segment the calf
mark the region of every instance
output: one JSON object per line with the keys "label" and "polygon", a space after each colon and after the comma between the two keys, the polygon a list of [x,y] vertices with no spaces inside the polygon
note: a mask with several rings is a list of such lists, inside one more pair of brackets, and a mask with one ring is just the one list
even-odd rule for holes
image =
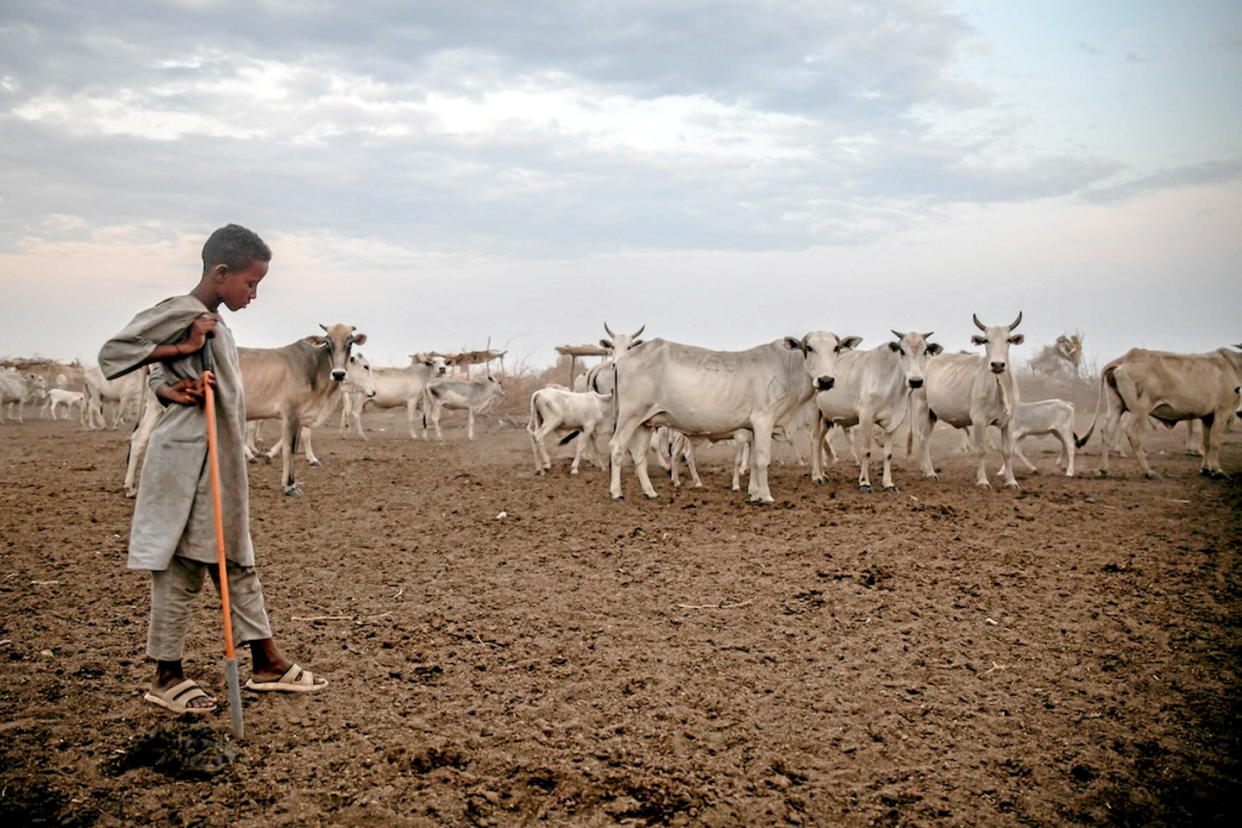
{"label": "calf", "polygon": [[474,421],[476,413],[482,410],[495,398],[503,395],[504,389],[499,380],[489,376],[484,379],[467,381],[449,380],[436,380],[427,385],[424,398],[425,415],[430,421],[435,431],[438,440],[443,440],[439,422],[441,413],[444,408],[455,410],[466,410],[468,415],[467,440],[474,440]]}
{"label": "calf", "polygon": [[578,442],[569,473],[577,474],[584,449],[589,449],[600,469],[606,469],[595,445],[595,438],[598,433],[611,432],[613,415],[611,394],[601,394],[593,391],[575,392],[559,386],[550,386],[536,390],[531,396],[530,413],[527,430],[531,440],[536,474],[542,475],[552,466],[544,442],[549,433],[574,430],[563,442],[577,436]]}

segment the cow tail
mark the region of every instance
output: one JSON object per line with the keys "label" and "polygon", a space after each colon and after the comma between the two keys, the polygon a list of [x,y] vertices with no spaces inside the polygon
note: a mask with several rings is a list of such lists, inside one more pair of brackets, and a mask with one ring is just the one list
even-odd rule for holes
{"label": "cow tail", "polygon": [[528,433],[534,435],[542,425],[541,418],[538,411],[537,400],[537,392],[531,395],[530,406],[530,413],[528,421]]}
{"label": "cow tail", "polygon": [[1082,448],[1089,440],[1095,428],[1103,401],[1103,395],[1108,376],[1112,366],[1106,366],[1101,374],[1096,406],[1091,423],[1086,433],[1082,437],[1078,437],[1075,433],[1075,444],[1076,448]]}
{"label": "cow tail", "polygon": [[574,430],[560,440],[559,439],[558,445],[565,445],[577,437],[581,433],[580,430]]}

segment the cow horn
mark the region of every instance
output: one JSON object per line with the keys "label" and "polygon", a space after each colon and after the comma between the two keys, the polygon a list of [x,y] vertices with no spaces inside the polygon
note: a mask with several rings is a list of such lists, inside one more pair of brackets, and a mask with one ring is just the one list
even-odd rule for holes
{"label": "cow horn", "polygon": [[606,331],[609,336],[615,339],[616,335],[612,331],[605,320],[604,326]]}
{"label": "cow horn", "polygon": [[904,333],[896,331],[895,329],[889,329],[895,336],[900,341],[905,335]]}
{"label": "cow horn", "polygon": [[328,330],[327,326],[326,326],[321,323],[319,323],[319,325],[326,333]]}
{"label": "cow horn", "polygon": [[638,337],[642,334],[645,329],[645,322],[633,335],[634,339]]}
{"label": "cow horn", "polygon": [[1022,313],[1023,312],[1019,311],[1018,315],[1014,322],[1009,326],[1009,330],[1011,331],[1017,327],[1021,323],[1022,317]]}
{"label": "cow horn", "polygon": [[929,339],[934,335],[934,331],[930,331],[922,335],[925,340]]}
{"label": "cow horn", "polygon": [[972,314],[972,318],[975,325],[981,330],[986,332],[987,328],[983,323],[981,323],[976,314]]}

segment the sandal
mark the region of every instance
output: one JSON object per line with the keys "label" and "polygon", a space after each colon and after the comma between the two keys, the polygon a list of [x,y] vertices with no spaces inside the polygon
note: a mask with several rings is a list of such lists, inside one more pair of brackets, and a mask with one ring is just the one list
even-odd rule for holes
{"label": "sandal", "polygon": [[319,677],[294,663],[279,680],[257,681],[253,678],[247,680],[245,687],[250,690],[258,692],[274,691],[303,693],[316,691],[326,687],[328,683],[326,679]]}
{"label": "sandal", "polygon": [[201,698],[211,698],[193,679],[186,679],[181,682],[168,688],[159,688],[148,690],[144,696],[144,700],[157,705],[177,714],[189,713],[199,715],[213,712],[218,708],[213,700],[211,706],[201,707],[190,707],[189,703]]}

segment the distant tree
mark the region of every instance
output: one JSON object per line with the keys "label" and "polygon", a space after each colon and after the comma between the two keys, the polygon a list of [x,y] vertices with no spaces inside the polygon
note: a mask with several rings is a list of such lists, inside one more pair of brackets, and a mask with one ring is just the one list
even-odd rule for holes
{"label": "distant tree", "polygon": [[1050,376],[1067,377],[1077,377],[1081,375],[1083,353],[1081,334],[1059,335],[1054,343],[1046,346],[1029,362],[1032,371]]}

